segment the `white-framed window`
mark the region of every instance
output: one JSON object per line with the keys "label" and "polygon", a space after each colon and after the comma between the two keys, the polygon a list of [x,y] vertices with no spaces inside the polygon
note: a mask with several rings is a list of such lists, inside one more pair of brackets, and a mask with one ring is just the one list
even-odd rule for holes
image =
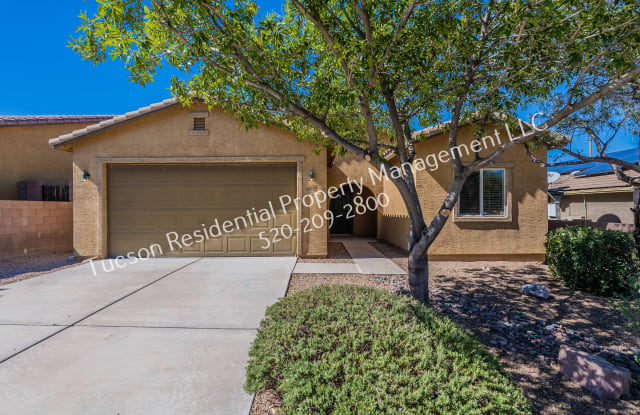
{"label": "white-framed window", "polygon": [[506,176],[504,168],[487,168],[474,173],[468,178],[464,185],[459,198],[458,205],[458,216],[463,217],[507,217]]}

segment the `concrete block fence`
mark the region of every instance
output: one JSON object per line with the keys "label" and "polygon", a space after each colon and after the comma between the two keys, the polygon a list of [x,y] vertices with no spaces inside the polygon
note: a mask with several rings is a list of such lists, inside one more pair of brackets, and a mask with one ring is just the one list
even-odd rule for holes
{"label": "concrete block fence", "polygon": [[28,255],[37,252],[64,253],[73,251],[73,223],[72,202],[53,202],[31,201],[0,200],[0,258],[5,258]]}
{"label": "concrete block fence", "polygon": [[578,220],[549,220],[549,231],[562,227],[571,226],[586,226],[597,227],[602,229],[611,230],[616,230],[631,233],[633,232],[635,228],[634,224],[614,223],[594,222],[590,221]]}

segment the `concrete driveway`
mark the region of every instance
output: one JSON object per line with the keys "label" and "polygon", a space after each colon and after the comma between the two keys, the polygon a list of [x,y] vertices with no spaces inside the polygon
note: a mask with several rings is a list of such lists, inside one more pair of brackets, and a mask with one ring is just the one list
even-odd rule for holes
{"label": "concrete driveway", "polygon": [[242,390],[248,350],[266,307],[284,295],[296,258],[164,258],[149,260],[108,273],[101,272],[95,277],[87,264],[0,287],[0,404],[2,413],[36,414],[247,414],[253,398]]}

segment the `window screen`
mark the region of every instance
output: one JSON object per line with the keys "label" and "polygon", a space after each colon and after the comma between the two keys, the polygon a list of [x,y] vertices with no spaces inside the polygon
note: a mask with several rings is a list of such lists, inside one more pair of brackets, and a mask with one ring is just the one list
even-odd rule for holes
{"label": "window screen", "polygon": [[484,169],[480,171],[472,174],[467,180],[464,185],[460,195],[458,208],[460,216],[505,216],[505,173],[504,169]]}
{"label": "window screen", "polygon": [[483,215],[490,216],[504,216],[505,212],[504,193],[504,170],[499,169],[499,170],[482,170],[483,184]]}

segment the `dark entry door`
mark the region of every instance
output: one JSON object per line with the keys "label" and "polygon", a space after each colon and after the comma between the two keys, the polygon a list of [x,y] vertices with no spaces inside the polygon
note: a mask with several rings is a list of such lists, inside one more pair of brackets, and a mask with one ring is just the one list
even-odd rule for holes
{"label": "dark entry door", "polygon": [[339,192],[339,196],[331,200],[330,205],[330,209],[333,214],[334,220],[329,232],[332,234],[353,234],[353,218],[354,214],[353,209],[353,194],[348,188],[342,188]]}

